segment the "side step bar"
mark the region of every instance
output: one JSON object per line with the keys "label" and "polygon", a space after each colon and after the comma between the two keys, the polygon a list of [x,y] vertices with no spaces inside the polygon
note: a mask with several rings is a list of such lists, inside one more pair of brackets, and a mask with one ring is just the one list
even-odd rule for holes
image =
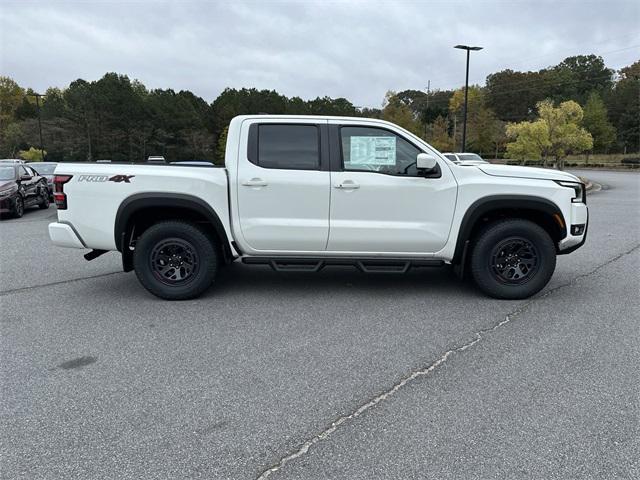
{"label": "side step bar", "polygon": [[326,266],[353,266],[365,273],[406,273],[410,268],[431,267],[437,267],[445,265],[443,260],[430,259],[392,258],[387,259],[381,258],[339,258],[283,257],[251,257],[242,257],[242,263],[252,265],[270,265],[275,271],[282,272],[318,272]]}

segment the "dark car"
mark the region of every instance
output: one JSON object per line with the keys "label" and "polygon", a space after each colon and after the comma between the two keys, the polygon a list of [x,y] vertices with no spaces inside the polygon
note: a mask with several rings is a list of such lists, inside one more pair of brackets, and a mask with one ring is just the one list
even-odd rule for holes
{"label": "dark car", "polygon": [[48,208],[50,203],[47,182],[45,178],[41,176],[34,170],[30,166],[23,164],[0,163],[0,214],[10,214],[17,218],[22,217],[25,208],[38,205],[42,210]]}
{"label": "dark car", "polygon": [[26,164],[38,173],[38,174],[46,179],[49,193],[49,200],[53,202],[53,185],[54,173],[57,163],[53,162],[34,162]]}

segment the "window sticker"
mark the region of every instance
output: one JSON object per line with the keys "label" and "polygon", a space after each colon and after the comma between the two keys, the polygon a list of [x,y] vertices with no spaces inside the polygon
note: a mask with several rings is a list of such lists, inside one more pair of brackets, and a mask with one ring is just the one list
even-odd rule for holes
{"label": "window sticker", "polygon": [[396,165],[396,136],[352,136],[350,139],[350,165]]}

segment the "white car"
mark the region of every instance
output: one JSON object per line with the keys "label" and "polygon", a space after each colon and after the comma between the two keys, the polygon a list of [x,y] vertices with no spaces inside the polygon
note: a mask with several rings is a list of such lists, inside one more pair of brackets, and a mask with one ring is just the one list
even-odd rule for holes
{"label": "white car", "polygon": [[58,164],[54,182],[59,221],[49,224],[49,236],[56,245],[93,250],[84,256],[90,260],[109,250],[121,252],[124,271],[135,270],[140,282],[150,292],[164,299],[195,298],[211,286],[222,265],[238,260],[246,264],[269,265],[278,271],[316,271],[331,265],[352,265],[365,272],[404,272],[411,268],[452,264],[460,276],[470,274],[481,290],[492,297],[512,299],[530,297],[545,286],[554,272],[556,255],[570,253],[585,243],[588,219],[584,184],[576,177],[565,172],[523,167],[486,164],[462,166],[452,162],[415,135],[391,123],[376,119],[306,116],[249,115],[235,117],[229,125],[224,167],[159,164]]}
{"label": "white car", "polygon": [[478,155],[474,153],[454,153],[448,152],[443,154],[446,158],[457,164],[466,165],[471,165],[486,164],[490,162],[488,162]]}

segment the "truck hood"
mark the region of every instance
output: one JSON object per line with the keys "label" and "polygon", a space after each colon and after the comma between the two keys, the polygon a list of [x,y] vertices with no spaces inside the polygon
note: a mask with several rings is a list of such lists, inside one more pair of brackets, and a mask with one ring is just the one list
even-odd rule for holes
{"label": "truck hood", "polygon": [[540,179],[577,182],[580,182],[579,178],[567,172],[556,170],[531,167],[492,164],[483,164],[476,167],[486,174],[494,176],[523,178]]}

